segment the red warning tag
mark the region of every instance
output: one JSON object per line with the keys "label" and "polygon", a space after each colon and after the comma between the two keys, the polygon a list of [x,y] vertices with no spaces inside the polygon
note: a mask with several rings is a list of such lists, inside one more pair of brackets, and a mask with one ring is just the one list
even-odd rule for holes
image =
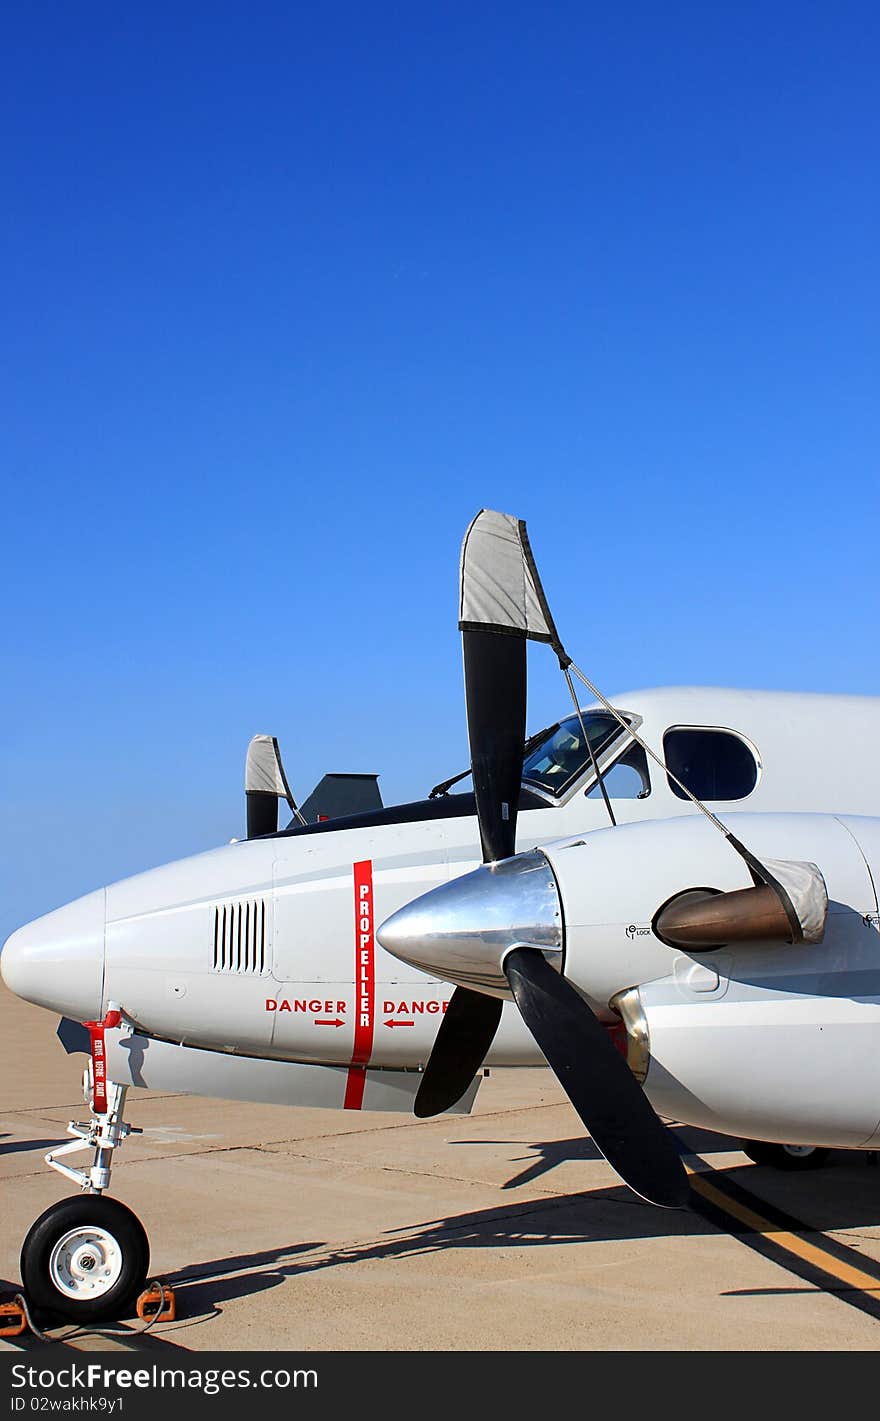
{"label": "red warning tag", "polygon": [[93,1113],[98,1114],[106,1113],[107,1107],[106,1076],[105,1031],[103,1023],[89,1023],[91,1045],[92,1071],[93,1087]]}
{"label": "red warning tag", "polygon": [[107,1109],[107,1091],[105,1029],[118,1026],[121,1019],[121,1013],[117,1011],[110,1011],[101,1022],[91,1021],[84,1023],[90,1034],[93,1088],[93,1113],[104,1114]]}

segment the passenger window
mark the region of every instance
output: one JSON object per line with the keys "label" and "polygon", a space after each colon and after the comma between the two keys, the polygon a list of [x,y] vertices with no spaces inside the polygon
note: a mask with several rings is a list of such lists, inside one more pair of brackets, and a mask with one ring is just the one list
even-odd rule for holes
{"label": "passenger window", "polygon": [[[747,797],[756,786],[758,775],[758,767],[752,750],[737,734],[719,729],[679,727],[668,730],[664,736],[664,753],[668,770],[686,785],[695,796],[702,800],[738,800]],[[688,797],[670,777],[669,784],[674,794],[682,800]]]}
{"label": "passenger window", "polygon": [[[625,800],[642,799],[647,798],[650,793],[650,782],[647,759],[644,751],[638,744],[634,744],[601,776],[610,799]],[[601,790],[598,781],[587,793],[588,799],[601,798]]]}

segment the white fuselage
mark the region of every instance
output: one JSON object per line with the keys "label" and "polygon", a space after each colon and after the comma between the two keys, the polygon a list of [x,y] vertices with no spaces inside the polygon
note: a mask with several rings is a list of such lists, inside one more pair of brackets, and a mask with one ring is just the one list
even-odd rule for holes
{"label": "white fuselage", "polygon": [[[427,1060],[453,987],[385,953],[374,937],[376,927],[405,903],[479,864],[476,820],[462,816],[276,836],[233,844],[124,880],[21,929],[5,946],[0,962],[7,985],[27,999],[79,1020],[98,1019],[112,1006],[121,1008],[141,1043],[153,1040],[240,1058],[331,1067],[343,1081],[348,1071],[417,1069]],[[566,973],[604,1008],[615,991],[639,985],[650,1017],[653,1065],[647,1088],[662,1110],[720,1128],[742,1128],[733,1100],[756,1095],[751,1085],[739,1093],[727,1046],[748,1021],[765,1023],[749,1060],[790,1058],[796,1078],[804,1079],[800,1052],[776,1051],[773,1002],[784,1001],[787,1022],[797,1006],[825,1041],[856,1018],[880,1047],[880,987],[871,974],[880,937],[867,921],[878,908],[871,875],[847,828],[822,829],[820,847],[790,856],[816,859],[825,844],[835,863],[853,862],[828,941],[809,957],[753,955],[744,966],[721,957],[701,976],[705,964],[624,929],[650,922],[659,861],[676,883],[689,865],[683,839],[692,828],[703,855],[725,841],[651,762],[649,794],[611,800],[620,830],[612,830],[589,771],[558,800],[519,813],[517,850],[589,834],[597,865],[582,877],[584,900],[568,921]],[[880,803],[880,770],[857,747],[878,743],[880,702],[862,698],[689,689],[634,693],[615,702],[638,720],[639,733],[660,753],[669,728],[699,727],[733,731],[752,747],[757,781],[744,800],[710,803],[722,819],[746,810],[759,838],[763,815],[809,811],[863,816]],[[543,1059],[516,1012],[507,1006],[487,1064],[539,1064]],[[227,1064],[217,1071],[216,1093],[276,1099],[282,1087],[246,1082],[233,1090]],[[833,1143],[864,1143],[876,1129],[854,1106]],[[654,829],[642,858],[621,850],[638,826]],[[696,1056],[712,1055],[719,1064],[711,1090],[693,1069]],[[290,1103],[334,1103],[311,1098],[301,1071]],[[702,1026],[674,1027],[687,1006],[699,1006]],[[202,1053],[197,1089],[212,1094],[211,1072]],[[610,771],[627,746],[620,741],[601,759]],[[129,1075],[134,1084],[154,1083],[136,1059]],[[178,1085],[164,1074],[163,1088],[192,1089],[182,1065]],[[868,993],[840,993],[854,972]],[[780,840],[799,834],[779,820],[774,831]],[[835,1070],[850,1049],[839,1034]],[[712,1019],[713,1052],[702,1034]],[[582,953],[592,966],[584,977],[578,964]],[[701,1082],[697,1093],[681,1085],[692,1078]],[[565,852],[549,848],[553,868]],[[576,889],[559,879],[572,904]],[[862,1070],[871,1054],[855,1052]],[[777,858],[790,852],[773,840]]]}

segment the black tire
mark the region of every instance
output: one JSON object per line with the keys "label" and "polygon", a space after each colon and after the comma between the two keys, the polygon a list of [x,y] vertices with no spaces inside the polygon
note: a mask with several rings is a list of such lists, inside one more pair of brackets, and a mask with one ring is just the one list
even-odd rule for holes
{"label": "black tire", "polygon": [[831,1152],[828,1148],[796,1146],[760,1141],[747,1141],[742,1141],[742,1147],[747,1156],[756,1163],[787,1171],[806,1171],[820,1168],[828,1162]]}
{"label": "black tire", "polygon": [[95,1195],[84,1195],[63,1200],[47,1209],[33,1224],[22,1245],[20,1266],[25,1295],[38,1315],[47,1319],[92,1323],[126,1316],[144,1287],[149,1263],[149,1245],[143,1226],[131,1210],[116,1200]]}

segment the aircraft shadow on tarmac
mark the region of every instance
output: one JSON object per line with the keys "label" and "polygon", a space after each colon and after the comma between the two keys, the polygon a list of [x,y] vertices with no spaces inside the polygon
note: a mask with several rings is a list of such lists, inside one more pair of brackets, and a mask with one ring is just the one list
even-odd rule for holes
{"label": "aircraft shadow on tarmac", "polygon": [[[567,1140],[538,1143],[509,1140],[482,1139],[470,1140],[465,1139],[448,1141],[451,1147],[497,1146],[516,1147],[519,1143],[527,1153],[520,1157],[527,1167],[500,1186],[506,1190],[524,1186],[531,1183],[559,1165],[568,1162],[600,1162],[603,1157],[590,1138],[583,1135]],[[679,1127],[676,1132],[685,1153],[706,1155],[741,1150],[741,1141],[692,1127]]]}
{"label": "aircraft shadow on tarmac", "polygon": [[587,1192],[543,1197],[429,1221],[399,1230],[369,1243],[338,1247],[315,1243],[299,1244],[187,1267],[174,1275],[174,1283],[186,1315],[214,1312],[218,1304],[273,1288],[289,1279],[322,1270],[370,1261],[411,1258],[435,1252],[475,1248],[530,1248],[704,1233],[709,1226],[693,1211],[667,1211],[642,1203],[622,1186]]}
{"label": "aircraft shadow on tarmac", "polygon": [[[713,1167],[712,1174],[720,1181],[728,1180],[781,1204],[796,1213],[801,1205],[810,1228],[821,1229],[880,1223],[880,1172],[866,1167],[876,1161],[864,1151],[833,1150],[827,1164],[817,1170],[790,1172],[758,1166],[742,1155],[742,1141],[694,1127],[677,1126],[675,1130],[685,1160],[697,1154],[711,1164],[711,1156],[738,1153],[739,1161]],[[531,1143],[512,1140],[453,1140],[449,1146],[521,1146],[526,1153],[512,1160],[526,1165],[501,1185],[503,1191],[528,1186],[564,1163],[597,1162],[603,1158],[589,1137],[579,1136],[570,1139]]]}
{"label": "aircraft shadow on tarmac", "polygon": [[[432,1252],[476,1248],[525,1248],[700,1235],[716,1227],[694,1210],[661,1210],[638,1200],[627,1188],[614,1186],[522,1200],[498,1207],[428,1221],[393,1232],[371,1242],[340,1247],[317,1243],[301,1243],[186,1267],[174,1277],[186,1316],[211,1314],[222,1302],[268,1290],[289,1279],[325,1269],[378,1260],[405,1259]],[[728,1180],[753,1194],[757,1209],[763,1199],[802,1219],[804,1229],[821,1231],[880,1224],[880,1176],[858,1152],[835,1151],[825,1168],[792,1175],[752,1164],[738,1162],[712,1170],[711,1179],[722,1186]],[[567,1140],[522,1145],[526,1165],[501,1186],[504,1190],[529,1185],[565,1162],[594,1161],[602,1158],[588,1139],[580,1136]],[[740,1150],[739,1141],[690,1128],[678,1132],[685,1153],[705,1156]],[[450,1145],[509,1143],[515,1147],[522,1142],[461,1141]]]}
{"label": "aircraft shadow on tarmac", "polygon": [[31,1151],[44,1151],[59,1145],[59,1136],[48,1139],[13,1140],[9,1143],[2,1143],[10,1137],[0,1134],[0,1155]]}

